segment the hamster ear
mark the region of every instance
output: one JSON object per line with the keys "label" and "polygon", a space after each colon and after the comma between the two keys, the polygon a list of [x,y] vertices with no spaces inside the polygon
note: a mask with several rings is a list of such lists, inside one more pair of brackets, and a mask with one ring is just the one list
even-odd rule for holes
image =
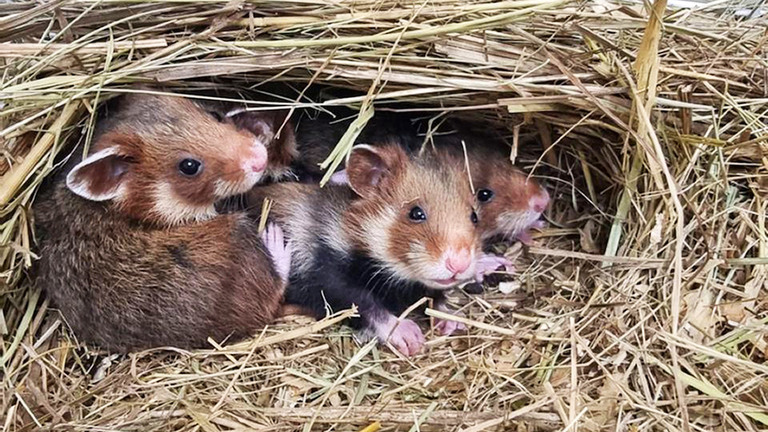
{"label": "hamster ear", "polygon": [[67,187],[75,194],[92,201],[105,201],[120,197],[123,192],[122,186],[127,172],[131,163],[128,157],[121,153],[117,145],[113,145],[91,154],[73,168],[68,174],[66,180]]}
{"label": "hamster ear", "polygon": [[[268,151],[268,166],[272,171],[286,171],[298,154],[297,146],[292,122],[286,120],[290,113],[288,110],[274,111],[245,111],[241,109],[235,109],[226,114],[238,128],[247,130],[256,136],[264,139],[264,144]],[[280,135],[276,136],[279,130]]]}
{"label": "hamster ear", "polygon": [[397,145],[389,145],[378,147],[367,145],[357,145],[352,150],[348,159],[346,167],[347,176],[350,187],[359,195],[363,197],[370,196],[375,193],[390,188],[406,162],[407,156],[403,150]]}

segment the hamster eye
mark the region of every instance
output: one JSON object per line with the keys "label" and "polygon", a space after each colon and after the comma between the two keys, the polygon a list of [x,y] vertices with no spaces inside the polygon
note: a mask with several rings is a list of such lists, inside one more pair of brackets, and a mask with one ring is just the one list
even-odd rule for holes
{"label": "hamster eye", "polygon": [[409,215],[408,215],[411,220],[418,223],[425,221],[426,221],[427,217],[426,213],[425,213],[421,207],[415,206],[410,210]]}
{"label": "hamster eye", "polygon": [[198,160],[190,158],[186,158],[179,162],[178,167],[179,172],[186,176],[191,177],[198,175],[202,170],[202,163]]}
{"label": "hamster eye", "polygon": [[478,217],[475,211],[473,210],[470,217],[471,221],[474,225],[477,225],[478,221]]}
{"label": "hamster eye", "polygon": [[209,114],[218,122],[222,122],[224,121],[224,117],[218,112],[214,111],[208,111]]}
{"label": "hamster eye", "polygon": [[493,198],[494,194],[495,193],[491,190],[487,189],[481,189],[477,191],[477,198],[479,201],[484,203],[489,201]]}

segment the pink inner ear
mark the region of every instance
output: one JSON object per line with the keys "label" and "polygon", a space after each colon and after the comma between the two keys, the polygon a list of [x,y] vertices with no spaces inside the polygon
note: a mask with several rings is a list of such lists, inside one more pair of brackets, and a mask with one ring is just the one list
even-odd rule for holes
{"label": "pink inner ear", "polygon": [[103,201],[116,198],[118,194],[128,168],[130,161],[124,156],[117,154],[117,149],[109,148],[90,155],[74,168],[67,176],[67,186],[71,191],[84,198],[95,201]]}
{"label": "pink inner ear", "polygon": [[379,167],[372,167],[369,180],[371,186],[377,186],[381,181],[385,170]]}

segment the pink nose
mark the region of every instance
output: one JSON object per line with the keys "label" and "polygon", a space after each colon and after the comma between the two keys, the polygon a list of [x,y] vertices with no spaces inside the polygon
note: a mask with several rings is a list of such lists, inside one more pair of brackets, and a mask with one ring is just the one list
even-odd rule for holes
{"label": "pink nose", "polygon": [[446,262],[446,268],[454,274],[458,274],[463,272],[467,270],[471,263],[471,254],[467,249],[463,249],[459,251],[452,250],[447,253]]}
{"label": "pink nose", "polygon": [[550,200],[550,197],[548,193],[545,189],[541,189],[540,193],[537,194],[532,197],[529,202],[530,208],[532,208],[535,212],[539,213],[543,213],[546,209]]}
{"label": "pink nose", "polygon": [[267,163],[267,155],[265,149],[256,149],[253,156],[250,160],[248,164],[248,168],[254,172],[259,172],[263,171],[266,167]]}

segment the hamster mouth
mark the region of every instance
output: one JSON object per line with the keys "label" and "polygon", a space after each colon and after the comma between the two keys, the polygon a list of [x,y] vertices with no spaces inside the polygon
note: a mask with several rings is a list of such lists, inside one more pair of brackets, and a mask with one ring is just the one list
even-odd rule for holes
{"label": "hamster mouth", "polygon": [[431,279],[432,284],[439,288],[450,288],[456,286],[461,283],[468,279],[459,278],[455,276],[447,279]]}

